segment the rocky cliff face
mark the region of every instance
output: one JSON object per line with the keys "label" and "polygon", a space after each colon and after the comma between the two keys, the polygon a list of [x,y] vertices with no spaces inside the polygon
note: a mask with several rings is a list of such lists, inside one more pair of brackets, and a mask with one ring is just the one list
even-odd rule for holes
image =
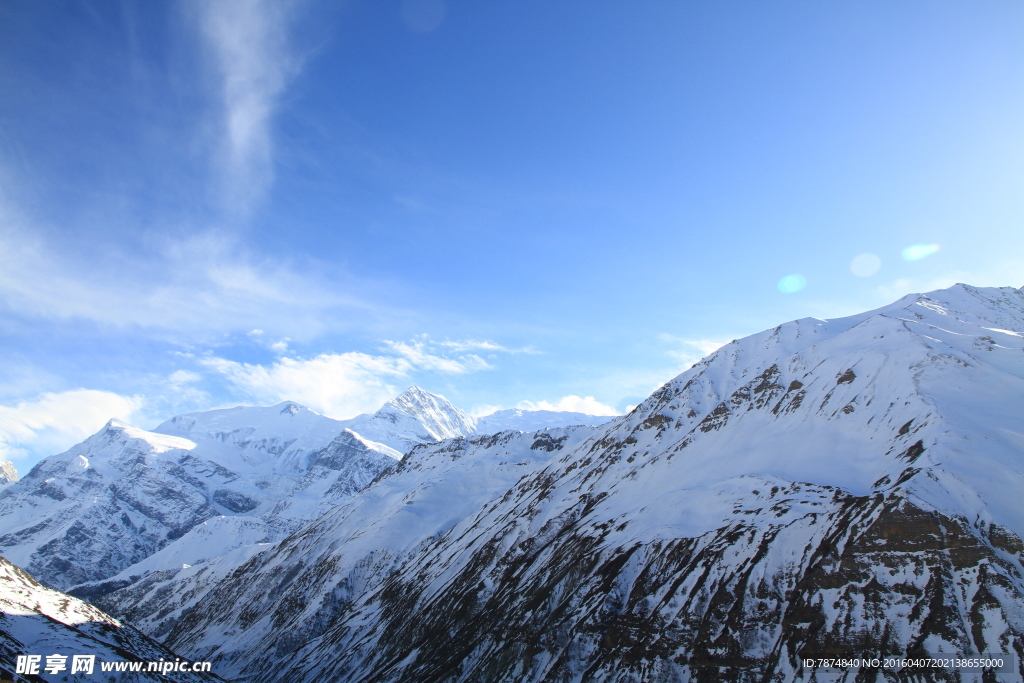
{"label": "rocky cliff face", "polygon": [[[285,681],[550,681],[823,680],[824,674],[800,668],[799,657],[808,654],[1024,653],[1024,505],[1024,413],[1024,290],[956,286],[843,320],[799,320],[728,345],[661,388],[631,413],[571,440],[550,439],[550,458],[526,463],[511,486],[485,491],[446,525],[406,537],[399,552],[349,554],[344,549],[360,534],[331,515],[205,584],[175,584],[194,600],[167,619],[155,609],[154,592],[111,596],[110,609],[133,618],[191,656],[210,656],[250,681],[286,670]],[[473,480],[461,469],[495,446],[486,440],[447,442],[430,447],[435,458],[451,451],[453,465],[416,484],[395,472],[362,491],[389,512],[361,542],[367,549],[397,530],[416,508],[413,491]],[[920,680],[957,679],[953,674],[927,671],[898,675]],[[842,680],[877,680],[875,672],[840,672]],[[229,613],[210,608],[214,597],[229,596]],[[539,434],[529,450],[547,450]],[[338,557],[364,557],[351,567]],[[964,674],[960,680],[982,680],[982,674]]]}
{"label": "rocky cliff face", "polygon": [[497,681],[501,680],[670,681],[713,681],[814,680],[800,665],[800,657],[943,652],[1021,652],[1021,592],[1019,561],[1009,560],[956,519],[920,509],[898,496],[854,497],[829,488],[775,485],[775,493],[756,499],[764,508],[737,507],[745,519],[693,538],[658,539],[626,546],[608,543],[613,527],[597,528],[585,522],[594,512],[583,503],[579,519],[566,518],[542,530],[540,540],[494,535],[453,566],[443,566],[447,581],[439,580],[447,548],[391,577],[326,634],[287,660],[297,681]]}

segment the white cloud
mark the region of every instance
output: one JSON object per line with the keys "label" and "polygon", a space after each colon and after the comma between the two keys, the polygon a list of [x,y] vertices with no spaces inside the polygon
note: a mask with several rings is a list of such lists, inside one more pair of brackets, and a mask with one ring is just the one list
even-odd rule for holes
{"label": "white cloud", "polygon": [[169,382],[172,387],[176,388],[192,383],[200,381],[203,378],[197,373],[185,370],[177,370],[168,377]]}
{"label": "white cloud", "polygon": [[546,401],[533,402],[529,401],[521,401],[516,407],[525,410],[542,410],[576,412],[599,416],[613,416],[621,414],[612,407],[598,402],[593,396],[582,397],[574,395],[568,395],[553,403]]}
{"label": "white cloud", "polygon": [[418,368],[450,374],[459,374],[479,370],[489,369],[493,367],[477,354],[466,354],[454,359],[431,352],[437,345],[433,343],[424,335],[411,342],[401,342],[385,341],[386,345],[400,357],[408,361],[410,365]]}
{"label": "white cloud", "polygon": [[247,211],[272,181],[272,143],[270,124],[279,99],[291,79],[298,73],[301,62],[287,36],[297,4],[287,0],[218,0],[218,2],[194,2],[200,30],[212,57],[212,66],[218,82],[221,109],[225,168],[227,174],[228,206],[236,210]]}
{"label": "white cloud", "polygon": [[201,364],[222,374],[240,390],[257,403],[275,403],[286,400],[294,400],[320,413],[337,418],[348,418],[364,412],[372,412],[398,393],[394,382],[406,378],[412,366],[403,358],[373,356],[356,352],[325,354],[307,360],[284,357],[268,366],[237,362],[215,357],[200,359]]}
{"label": "white cloud", "polygon": [[436,346],[424,335],[410,342],[385,342],[390,355],[373,355],[360,352],[326,353],[307,359],[283,357],[269,365],[241,363],[217,357],[200,358],[199,363],[225,377],[251,400],[258,403],[275,403],[286,400],[294,400],[320,413],[337,418],[348,418],[364,412],[373,412],[405,388],[396,385],[409,383],[414,374],[425,372],[460,375],[493,367],[474,353],[451,358],[437,353]]}
{"label": "white cloud", "polygon": [[486,404],[481,404],[473,407],[468,413],[472,418],[478,418],[490,415],[502,409],[501,406]]}
{"label": "white cloud", "polygon": [[202,375],[192,371],[179,369],[169,375],[164,383],[152,385],[146,395],[147,412],[139,417],[143,425],[150,425],[162,422],[166,419],[168,410],[175,412],[183,412],[181,408],[188,410],[209,406],[211,400],[209,394],[197,386],[203,379]]}
{"label": "white cloud", "polygon": [[58,393],[45,393],[33,400],[20,402],[12,406],[0,405],[0,457],[16,461],[32,456],[47,455],[62,452],[100,429],[111,417],[132,422],[142,403],[140,397],[129,397],[106,391],[77,389]]}

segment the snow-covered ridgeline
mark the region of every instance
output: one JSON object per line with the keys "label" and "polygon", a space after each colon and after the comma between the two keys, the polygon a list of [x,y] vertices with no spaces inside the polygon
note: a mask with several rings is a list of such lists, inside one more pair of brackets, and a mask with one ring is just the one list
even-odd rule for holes
{"label": "snow-covered ridgeline", "polygon": [[[228,668],[254,677],[287,669],[295,680],[512,680],[571,679],[621,681],[688,678],[708,662],[732,662],[741,681],[776,672],[782,681],[807,678],[797,665],[800,652],[1024,651],[1023,509],[1015,502],[1024,486],[1024,415],[1024,291],[959,287],[908,297],[882,309],[836,321],[798,320],[728,345],[664,386],[635,410],[565,447],[431,542],[415,547],[397,572],[338,573],[331,549],[346,547],[344,525],[315,524],[237,570],[194,588],[231,596],[253,609],[221,615],[198,603],[162,622],[146,594],[112,596],[119,614],[130,613],[149,629],[170,627],[169,640],[189,653],[221,657]],[[277,634],[265,623],[247,636],[254,623],[246,614],[272,614],[289,628]],[[344,600],[319,599],[318,584],[344,591]],[[392,474],[361,494],[400,481]],[[251,584],[277,596],[261,603]],[[459,458],[470,463],[477,444]],[[386,539],[391,526],[373,531]]]}
{"label": "snow-covered ridgeline", "polygon": [[737,680],[759,680],[773,671],[783,680],[803,680],[811,673],[798,667],[801,652],[1024,652],[1024,509],[1016,503],[1024,484],[1024,343],[1024,290],[961,287],[907,298],[880,310],[836,321],[800,320],[730,344],[662,388],[637,409],[523,479],[357,601],[331,628],[283,661],[300,669],[294,680],[608,680],[688,679],[706,662],[738,666]]}

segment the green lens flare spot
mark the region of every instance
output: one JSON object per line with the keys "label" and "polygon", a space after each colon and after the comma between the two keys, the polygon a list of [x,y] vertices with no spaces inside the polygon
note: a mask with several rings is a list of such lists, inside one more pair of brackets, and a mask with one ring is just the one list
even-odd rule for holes
{"label": "green lens flare spot", "polygon": [[941,248],[939,244],[915,244],[903,249],[901,253],[903,259],[910,261],[916,261],[924,258],[938,252]]}
{"label": "green lens flare spot", "polygon": [[805,288],[807,281],[805,277],[799,274],[792,274],[784,277],[779,280],[777,286],[780,292],[789,294],[798,292]]}

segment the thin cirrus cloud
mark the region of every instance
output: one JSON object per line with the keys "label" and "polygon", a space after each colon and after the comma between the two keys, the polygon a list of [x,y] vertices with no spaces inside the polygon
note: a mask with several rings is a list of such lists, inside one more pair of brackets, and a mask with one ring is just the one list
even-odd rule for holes
{"label": "thin cirrus cloud", "polygon": [[118,327],[134,326],[200,335],[246,330],[258,325],[278,334],[287,332],[292,336],[312,336],[323,332],[328,320],[338,321],[344,317],[326,315],[332,311],[346,311],[345,319],[367,319],[386,314],[382,307],[372,306],[346,293],[339,283],[321,282],[311,275],[297,273],[286,265],[250,257],[232,242],[213,235],[198,236],[144,257],[133,256],[131,268],[113,262],[101,265],[75,255],[65,255],[27,230],[14,229],[10,221],[0,221],[0,308],[37,319],[61,320],[80,319]]}
{"label": "thin cirrus cloud", "polygon": [[497,352],[517,354],[539,354],[540,352],[532,347],[525,347],[517,349],[509,348],[491,341],[487,340],[480,341],[476,340],[470,340],[456,341],[447,340],[434,343],[437,345],[443,347],[453,352],[477,351],[486,352]]}
{"label": "thin cirrus cloud", "polygon": [[297,3],[289,0],[220,0],[216,2],[191,2],[202,38],[210,56],[209,67],[216,83],[220,115],[219,138],[223,140],[222,157],[225,176],[227,208],[237,213],[248,212],[273,180],[271,121],[281,96],[292,79],[299,73],[303,62],[288,34],[297,10]]}
{"label": "thin cirrus cloud", "polygon": [[10,459],[17,465],[19,460],[43,452],[58,452],[98,430],[112,417],[131,422],[144,401],[138,396],[123,396],[113,392],[84,389],[76,389],[57,393],[45,393],[32,400],[21,401],[12,406],[0,406],[0,459]]}
{"label": "thin cirrus cloud", "polygon": [[408,382],[417,373],[461,374],[489,369],[491,365],[475,354],[465,354],[455,357],[445,356],[443,348],[423,336],[408,342],[385,342],[388,353],[375,355],[361,352],[325,353],[308,359],[283,357],[268,365],[242,363],[218,357],[199,358],[200,364],[226,378],[238,392],[256,403],[274,403],[286,400],[294,400],[320,413],[340,419],[349,418],[361,413],[374,411],[405,388],[398,385]]}

